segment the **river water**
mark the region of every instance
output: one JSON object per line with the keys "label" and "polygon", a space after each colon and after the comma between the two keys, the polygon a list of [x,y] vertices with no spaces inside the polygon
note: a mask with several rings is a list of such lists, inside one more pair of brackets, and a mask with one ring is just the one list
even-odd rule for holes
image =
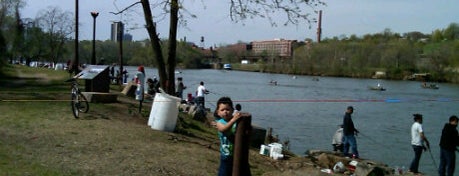
{"label": "river water", "polygon": [[[371,159],[385,163],[392,167],[403,167],[407,170],[414,155],[410,142],[410,128],[413,122],[412,114],[417,113],[423,114],[424,118],[423,126],[427,137],[431,144],[431,153],[427,152],[423,153],[420,163],[420,171],[430,175],[437,175],[436,171],[439,161],[439,140],[443,126],[451,115],[459,115],[459,85],[444,83],[438,83],[440,89],[424,89],[420,87],[421,82],[371,79],[363,79],[324,77],[318,77],[250,72],[204,69],[206,70],[183,70],[175,77],[183,77],[184,84],[188,87],[184,92],[184,97],[188,93],[194,93],[200,81],[205,81],[205,86],[211,93],[206,96],[206,106],[213,111],[217,100],[222,96],[230,96],[234,102],[242,105],[242,111],[252,113],[252,123],[263,128],[272,128],[275,135],[277,134],[281,141],[290,140],[289,149],[296,154],[303,155],[306,151],[311,149],[332,150],[331,142],[333,134],[342,120],[346,107],[350,105],[354,107],[353,121],[360,134],[357,138],[358,148],[361,158]],[[369,90],[368,86],[375,86],[378,82],[388,89],[384,91]],[[147,77],[157,76],[157,70],[153,68],[146,68]],[[134,75],[136,67],[127,67],[130,77]],[[268,84],[272,80],[278,81],[276,86]]]}

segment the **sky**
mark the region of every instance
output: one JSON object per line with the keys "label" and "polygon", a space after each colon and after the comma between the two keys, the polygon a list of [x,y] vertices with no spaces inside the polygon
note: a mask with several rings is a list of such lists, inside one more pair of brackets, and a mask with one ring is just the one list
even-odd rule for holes
{"label": "sky", "polygon": [[[328,5],[315,9],[322,10],[322,38],[328,38],[354,35],[361,36],[368,34],[380,33],[387,29],[400,34],[416,31],[428,34],[437,29],[445,29],[450,23],[459,23],[459,0],[323,0]],[[217,46],[235,43],[277,39],[297,40],[302,41],[308,38],[316,40],[317,24],[315,23],[310,26],[305,22],[298,25],[278,26],[273,28],[267,19],[259,18],[247,20],[243,23],[232,22],[229,16],[229,1],[217,0],[185,0],[188,14],[194,14],[197,18],[192,18],[188,15],[186,25],[180,25],[177,37],[204,47]],[[110,40],[110,24],[115,21],[121,21],[125,23],[126,33],[132,34],[134,40],[142,40],[149,37],[145,28],[142,7],[138,4],[130,8],[120,15],[115,15],[109,12],[118,12],[136,2],[138,0],[79,0],[79,40],[93,40],[93,19],[89,12],[96,11],[100,13],[96,20],[96,40]],[[75,0],[24,0],[28,3],[22,11],[22,18],[35,18],[40,11],[44,11],[50,7],[57,7],[64,11],[75,13]],[[156,19],[160,38],[168,38],[169,22],[167,18]],[[317,19],[319,14],[314,14],[312,9],[307,10]],[[154,16],[160,16],[158,10],[154,9]],[[283,18],[279,17],[276,21],[282,24]],[[202,35],[204,42],[200,41]],[[275,17],[281,14],[274,14]]]}

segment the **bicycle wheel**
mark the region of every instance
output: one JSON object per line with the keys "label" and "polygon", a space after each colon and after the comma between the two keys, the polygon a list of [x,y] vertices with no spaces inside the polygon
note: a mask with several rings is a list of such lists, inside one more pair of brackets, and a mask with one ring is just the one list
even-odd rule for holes
{"label": "bicycle wheel", "polygon": [[79,109],[78,111],[79,103],[78,97],[77,95],[72,93],[71,100],[71,102],[72,112],[75,118],[79,118]]}
{"label": "bicycle wheel", "polygon": [[81,112],[86,113],[89,111],[89,104],[86,98],[83,94],[79,92],[77,95],[79,96],[77,97],[79,102],[78,110]]}

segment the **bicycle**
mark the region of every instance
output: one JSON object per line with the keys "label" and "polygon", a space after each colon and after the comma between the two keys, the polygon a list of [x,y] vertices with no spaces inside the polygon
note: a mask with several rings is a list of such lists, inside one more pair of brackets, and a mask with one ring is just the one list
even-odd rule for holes
{"label": "bicycle", "polygon": [[71,82],[71,101],[72,112],[75,118],[79,118],[79,114],[80,112],[85,113],[87,113],[89,109],[89,104],[86,98],[81,92],[78,86],[78,82],[77,79],[73,78],[70,79],[65,81],[66,82]]}

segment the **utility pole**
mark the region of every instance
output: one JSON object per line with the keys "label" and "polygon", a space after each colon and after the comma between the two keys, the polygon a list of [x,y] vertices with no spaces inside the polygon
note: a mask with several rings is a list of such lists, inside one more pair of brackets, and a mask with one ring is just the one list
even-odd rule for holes
{"label": "utility pole", "polygon": [[79,67],[79,45],[78,47],[79,41],[78,43],[79,37],[78,38],[79,29],[78,25],[79,21],[79,0],[75,0],[75,33],[74,50],[75,50],[74,57],[74,61],[72,66],[73,72],[74,70],[75,75],[79,73],[80,72]]}
{"label": "utility pole", "polygon": [[122,79],[121,79],[123,75],[123,44],[122,44],[124,33],[124,26],[122,22],[120,21],[121,22],[117,22],[117,35],[119,46],[119,65],[120,63],[119,69],[120,77],[117,78],[120,85],[124,84],[123,83]]}

